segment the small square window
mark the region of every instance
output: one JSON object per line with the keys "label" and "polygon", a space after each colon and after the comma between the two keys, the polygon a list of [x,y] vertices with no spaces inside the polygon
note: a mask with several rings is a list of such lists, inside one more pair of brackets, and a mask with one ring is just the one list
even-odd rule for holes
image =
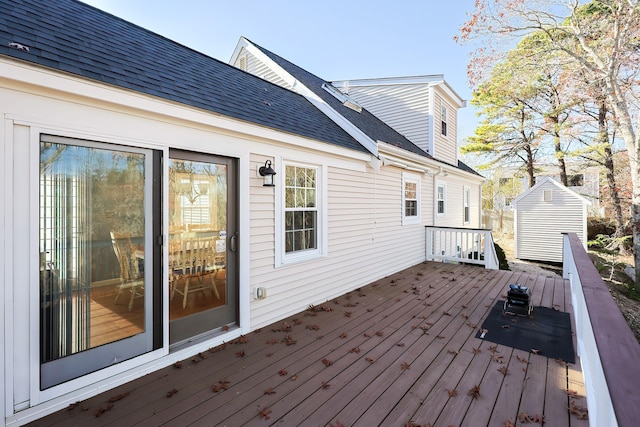
{"label": "small square window", "polygon": [[543,190],[543,201],[546,202],[550,202],[553,200],[552,195],[553,195],[553,191],[551,190]]}

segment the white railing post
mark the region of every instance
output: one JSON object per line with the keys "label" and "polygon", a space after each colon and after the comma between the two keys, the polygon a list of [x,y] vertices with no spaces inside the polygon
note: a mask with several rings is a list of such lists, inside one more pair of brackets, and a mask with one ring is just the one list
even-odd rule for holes
{"label": "white railing post", "polygon": [[498,269],[499,265],[492,237],[491,230],[445,227],[426,226],[426,260],[431,261],[437,261],[483,265],[488,269]]}

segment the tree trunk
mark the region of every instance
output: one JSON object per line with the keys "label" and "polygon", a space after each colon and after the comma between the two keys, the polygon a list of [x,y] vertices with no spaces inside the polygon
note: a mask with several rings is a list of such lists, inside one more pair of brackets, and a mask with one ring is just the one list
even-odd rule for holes
{"label": "tree trunk", "polygon": [[602,101],[599,108],[598,119],[600,142],[604,147],[604,156],[603,161],[606,171],[606,175],[608,188],[613,205],[614,211],[614,216],[616,224],[616,230],[613,237],[618,239],[624,235],[624,223],[622,207],[616,182],[613,155],[609,138],[606,118],[608,110],[605,102]]}
{"label": "tree trunk", "polygon": [[526,170],[528,178],[529,188],[533,187],[535,185],[536,181],[534,173],[534,164],[533,151],[530,144],[526,144],[524,148],[527,155],[526,158]]}
{"label": "tree trunk", "polygon": [[[640,291],[640,165],[639,161],[640,155],[640,141],[633,125],[631,116],[629,113],[625,99],[619,94],[624,93],[620,88],[616,82],[608,78],[606,81],[607,97],[615,114],[618,128],[626,145],[629,158],[632,186],[632,197],[631,216],[633,227],[633,243],[635,270],[635,285],[636,291]],[[640,115],[636,126],[640,127]]]}

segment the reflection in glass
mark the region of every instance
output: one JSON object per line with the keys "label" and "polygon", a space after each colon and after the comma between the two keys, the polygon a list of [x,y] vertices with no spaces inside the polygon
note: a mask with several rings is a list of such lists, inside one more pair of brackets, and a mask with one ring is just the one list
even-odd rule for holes
{"label": "reflection in glass", "polygon": [[317,249],[317,219],[316,186],[316,169],[288,165],[285,169],[286,174],[285,180],[285,252],[287,253],[312,249]]}
{"label": "reflection in glass", "polygon": [[39,204],[40,298],[41,314],[40,319],[41,363],[51,361],[144,332],[144,300],[136,298],[144,294],[144,273],[141,268],[144,255],[144,154],[50,142],[40,142]]}
{"label": "reflection in glass", "polygon": [[170,321],[227,304],[226,277],[227,254],[226,250],[227,216],[227,165],[175,159],[170,159],[169,168],[169,246]]}

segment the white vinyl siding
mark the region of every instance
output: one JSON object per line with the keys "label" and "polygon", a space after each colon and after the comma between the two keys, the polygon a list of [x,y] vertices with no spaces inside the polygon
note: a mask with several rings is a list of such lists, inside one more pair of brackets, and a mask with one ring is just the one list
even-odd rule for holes
{"label": "white vinyl siding", "polygon": [[349,95],[361,105],[424,150],[429,152],[429,92],[429,87],[425,84],[411,84],[405,85],[358,86],[349,88]]}
{"label": "white vinyl siding", "polygon": [[[457,117],[456,110],[452,103],[445,97],[437,93],[435,95],[435,116],[436,130],[434,133],[434,157],[450,164],[457,165],[458,158],[457,147]],[[441,131],[441,124],[444,118],[447,124],[447,131],[445,136]],[[443,117],[443,112],[446,112],[446,117]]]}
{"label": "white vinyl siding", "polygon": [[[545,180],[520,196],[515,203],[515,256],[520,259],[554,262],[562,262],[563,239],[561,233],[575,232],[584,243],[586,239],[586,220],[587,204],[584,199],[566,188]],[[545,201],[545,197],[552,198]]]}
{"label": "white vinyl siding", "polygon": [[253,55],[244,49],[242,49],[236,61],[235,66],[244,70],[263,79],[280,86],[292,89],[291,85],[288,84],[268,67],[260,61]]}
{"label": "white vinyl siding", "polygon": [[[251,328],[264,326],[305,309],[311,304],[321,304],[349,291],[424,260],[425,230],[402,226],[402,196],[398,184],[402,179],[401,169],[386,166],[379,173],[368,169],[366,173],[337,167],[328,167],[327,174],[328,256],[312,261],[274,268],[273,238],[272,199],[261,188],[258,181],[252,187],[251,266],[251,286],[266,286],[268,298],[261,300],[253,300],[251,312]],[[421,198],[433,191],[423,184]],[[261,208],[257,207],[253,200],[254,194],[259,197]],[[256,166],[263,159],[255,156]]]}

